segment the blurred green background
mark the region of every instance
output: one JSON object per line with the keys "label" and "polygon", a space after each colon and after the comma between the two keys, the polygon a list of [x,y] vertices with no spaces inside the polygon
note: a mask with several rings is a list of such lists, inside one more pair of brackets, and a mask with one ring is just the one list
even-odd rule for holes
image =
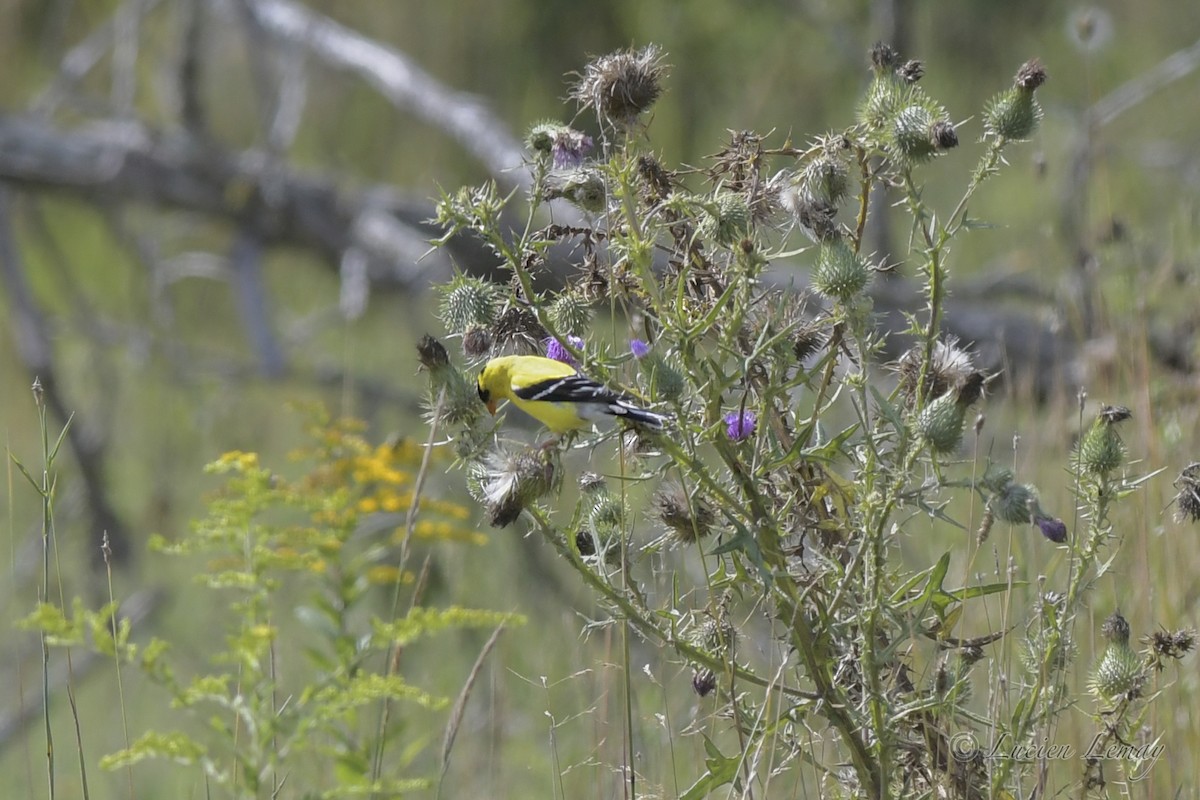
{"label": "blurred green background", "polygon": [[[983,190],[972,215],[998,224],[968,237],[953,255],[954,290],[1001,278],[1026,288],[1004,299],[1080,343],[1080,376],[1092,397],[1134,408],[1131,450],[1151,468],[1169,467],[1142,495],[1128,520],[1126,571],[1102,588],[1139,630],[1195,623],[1195,534],[1169,521],[1170,480],[1184,464],[1200,458],[1196,365],[1199,312],[1200,81],[1200,4],[1149,0],[1141,3],[776,1],[614,2],[326,2],[305,7],[406,55],[448,89],[482,97],[504,136],[517,137],[542,118],[571,118],[566,78],[593,54],[653,42],[663,46],[671,72],[646,138],[666,163],[699,165],[738,129],[771,132],[774,146],[848,126],[867,76],[866,49],[882,36],[927,65],[923,85],[951,111],[964,146],[927,170],[933,204],[950,201],[978,152],[979,110],[1029,57],[1041,57],[1051,77],[1039,95],[1047,116],[1034,142],[1012,150],[1012,166]],[[177,534],[196,516],[211,485],[200,466],[228,449],[255,451],[279,464],[298,442],[302,419],[284,410],[290,401],[321,400],[337,413],[362,416],[374,441],[394,434],[425,438],[413,341],[424,331],[439,333],[426,280],[374,285],[365,312],[351,319],[341,313],[339,263],[313,248],[268,246],[261,265],[268,301],[259,307],[288,364],[284,374],[268,378],[250,343],[227,258],[238,233],[221,217],[6,179],[12,240],[51,348],[58,387],[80,433],[98,449],[103,487],[132,549],[118,573],[118,595],[143,587],[170,588],[157,630],[206,630],[204,611],[188,604],[187,575],[171,574],[142,548],[149,533]],[[443,130],[397,107],[359,76],[335,70],[309,52],[261,49],[239,18],[240,1],[0,0],[0,122],[30,118],[67,133],[103,121],[139,119],[150,136],[180,131],[178,73],[188,20],[200,20],[199,94],[209,140],[232,153],[271,146],[264,115],[276,76],[302,71],[304,100],[294,137],[284,137],[278,157],[286,169],[318,176],[345,190],[384,184],[419,202],[490,174]],[[610,640],[578,638],[588,601],[537,546],[501,529],[482,547],[437,545],[437,588],[440,598],[529,614],[532,625],[505,638],[462,740],[450,796],[480,796],[494,781],[504,796],[556,796],[552,778],[571,764],[562,785],[609,797],[620,777],[594,764],[614,756],[616,729],[608,730]],[[1010,459],[1011,436],[1022,436],[1019,464],[1051,489],[1046,500],[1065,515],[1072,504],[1061,477],[1076,418],[1072,385],[1038,406],[1014,384],[987,409],[995,451]],[[39,451],[31,374],[19,351],[20,317],[10,275],[0,347],[0,419],[8,451],[32,465]],[[38,501],[11,469],[2,504],[11,562],[0,598],[7,620],[21,616],[35,601]],[[70,595],[95,592],[95,537],[74,458],[67,457],[60,478],[57,532]],[[29,787],[11,796],[41,796],[37,722],[8,728],[0,744],[0,785]],[[1159,724],[1178,762],[1157,767],[1162,785],[1200,792],[1190,753],[1200,746],[1200,723],[1186,701]],[[113,25],[133,36],[126,51],[101,48],[98,61],[53,108],[40,102],[71,49]],[[413,682],[452,696],[480,645],[451,637],[424,652]],[[1,658],[10,715],[38,681],[34,638],[8,630]],[[678,714],[697,714],[686,668],[654,676]],[[1179,68],[1120,107],[1111,93],[1154,72],[1173,53]],[[82,684],[84,712],[102,716],[111,690],[100,681]],[[954,535],[934,530],[914,544],[913,559],[954,546]],[[131,712],[150,726],[163,699],[135,691]],[[118,731],[90,724],[94,755],[118,747]],[[1018,541],[1017,556],[1035,578],[1042,552]],[[461,497],[460,475],[436,478],[433,493]],[[92,796],[118,797],[120,781],[100,773]],[[153,767],[162,792],[180,792],[178,775]],[[1190,676],[1175,690],[1183,700],[1197,691]],[[184,781],[182,796],[203,796],[198,783]],[[785,277],[803,263],[776,265]],[[1158,357],[1169,344],[1179,363]]]}

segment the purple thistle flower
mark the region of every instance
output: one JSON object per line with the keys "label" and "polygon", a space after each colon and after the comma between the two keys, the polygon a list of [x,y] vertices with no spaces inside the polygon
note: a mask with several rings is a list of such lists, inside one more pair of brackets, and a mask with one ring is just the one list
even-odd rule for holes
{"label": "purple thistle flower", "polygon": [[553,167],[557,169],[574,169],[581,166],[586,155],[592,150],[593,141],[590,136],[569,128],[564,127],[554,134],[551,150]]}
{"label": "purple thistle flower", "polygon": [[727,435],[733,442],[742,441],[753,435],[756,429],[757,418],[753,411],[739,411],[726,414],[724,420],[727,426]]}
{"label": "purple thistle flower", "polygon": [[635,358],[641,359],[646,357],[650,351],[650,345],[643,340],[634,338],[630,340],[630,349]]}
{"label": "purple thistle flower", "polygon": [[1066,541],[1068,532],[1065,523],[1059,519],[1041,515],[1035,515],[1034,522],[1040,530],[1044,537],[1055,543],[1062,543]]}
{"label": "purple thistle flower", "polygon": [[[559,340],[552,338],[545,339],[546,357],[575,366],[579,364],[564,344]],[[583,339],[569,334],[566,339],[571,346],[578,350],[582,350],[585,344]]]}

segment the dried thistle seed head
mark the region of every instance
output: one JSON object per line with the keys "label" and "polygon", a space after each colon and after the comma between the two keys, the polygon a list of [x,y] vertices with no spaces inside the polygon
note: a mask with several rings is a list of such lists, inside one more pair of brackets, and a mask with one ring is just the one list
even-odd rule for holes
{"label": "dried thistle seed head", "polygon": [[869,52],[871,67],[875,74],[882,75],[894,72],[901,64],[899,52],[889,44],[878,40],[871,48]]}
{"label": "dried thistle seed head", "polygon": [[741,192],[748,192],[759,171],[763,156],[762,144],[764,139],[761,135],[749,130],[734,131],[730,130],[730,141],[718,152],[707,157],[715,162],[706,171],[712,183],[720,183],[726,191]]}
{"label": "dried thistle seed head", "polygon": [[1172,632],[1164,630],[1156,631],[1142,640],[1148,647],[1155,658],[1159,670],[1163,667],[1162,661],[1167,658],[1174,659],[1180,659],[1187,655],[1195,646],[1196,632],[1191,629],[1183,629]]}
{"label": "dried thistle seed head", "polygon": [[671,194],[674,174],[666,169],[656,157],[644,154],[638,157],[637,166],[638,175],[642,182],[644,194],[653,201],[662,201]]}
{"label": "dried thistle seed head", "polygon": [[1039,59],[1035,58],[1024,63],[1014,78],[1014,87],[1028,92],[1032,92],[1041,87],[1047,79],[1047,73]]}
{"label": "dried thistle seed head", "polygon": [[513,352],[521,354],[542,354],[542,343],[550,337],[545,328],[538,322],[535,314],[529,309],[512,306],[503,312],[492,329],[495,349],[502,352]]}
{"label": "dried thistle seed head", "polygon": [[476,326],[464,332],[462,340],[462,347],[464,355],[471,359],[481,359],[490,353],[492,345],[492,335],[488,329]]}
{"label": "dried thistle seed head", "polygon": [[1130,639],[1131,631],[1128,621],[1123,616],[1118,609],[1113,612],[1102,624],[1102,633],[1107,641],[1112,644],[1127,645]]}
{"label": "dried thistle seed head", "polygon": [[1118,406],[1103,405],[1098,413],[1098,418],[1106,424],[1111,425],[1119,423],[1132,418],[1132,412],[1127,407]]}
{"label": "dried thistle seed head", "polygon": [[439,315],[448,330],[455,333],[461,333],[474,326],[489,326],[493,324],[499,311],[499,291],[495,285],[481,279],[463,275],[458,275],[448,284],[438,290],[442,292],[442,301],[439,310]]}
{"label": "dried thistle seed head", "polygon": [[1174,483],[1177,493],[1175,500],[1176,506],[1176,518],[1180,523],[1200,521],[1200,462],[1195,462],[1185,468]]}
{"label": "dried thistle seed head", "polygon": [[783,188],[780,197],[780,202],[783,209],[790,213],[807,237],[817,243],[830,242],[841,238],[841,231],[836,221],[837,208],[830,204],[812,199],[796,186]]}
{"label": "dried thistle seed head", "polygon": [[607,487],[605,479],[597,473],[589,471],[585,471],[578,477],[578,485],[581,491],[585,494],[591,494],[606,491]]}
{"label": "dried thistle seed head", "polygon": [[717,687],[717,676],[713,671],[707,668],[696,668],[693,673],[692,686],[697,695],[704,697],[711,693]]}
{"label": "dried thistle seed head", "polygon": [[794,329],[790,338],[793,355],[798,363],[804,362],[823,347],[828,340],[824,320],[814,319],[800,324]]}
{"label": "dried thistle seed head", "polygon": [[697,645],[712,652],[727,655],[734,653],[736,649],[738,633],[726,614],[722,613],[720,621],[710,618],[705,620],[696,631],[695,640]]}
{"label": "dried thistle seed head", "polygon": [[822,242],[819,248],[817,264],[812,277],[813,287],[824,296],[847,304],[864,290],[870,279],[871,271],[865,260],[842,239],[838,239]]}
{"label": "dried thistle seed head", "polygon": [[[955,337],[949,336],[934,343],[929,366],[926,371],[923,391],[919,393],[926,398],[935,398],[947,393],[954,387],[967,380],[975,371],[973,353],[967,348],[961,347]],[[924,352],[922,345],[917,345],[907,351],[895,364],[893,368],[898,374],[901,388],[909,404],[916,401]]]}
{"label": "dried thistle seed head", "polygon": [[441,342],[431,335],[426,334],[421,337],[417,345],[418,357],[422,367],[432,372],[436,372],[448,366],[449,362],[448,354]]}
{"label": "dried thistle seed head", "polygon": [[560,478],[552,453],[541,448],[512,449],[499,448],[490,452],[472,468],[473,483],[488,512],[491,524],[496,527],[503,527],[516,520],[527,506],[555,489]]}
{"label": "dried thistle seed head", "polygon": [[940,151],[951,149],[957,146],[959,142],[954,125],[948,121],[940,120],[933,124],[931,131],[931,141],[935,149]]}
{"label": "dried thistle seed head", "polygon": [[908,84],[915,84],[924,76],[924,65],[920,60],[911,59],[896,67],[896,75],[903,81]]}
{"label": "dried thistle seed head", "polygon": [[649,45],[639,50],[620,51],[595,58],[587,65],[568,95],[581,108],[592,108],[600,121],[619,129],[626,129],[635,124],[639,116],[651,107],[663,91],[662,81],[666,73],[661,51],[656,45]]}
{"label": "dried thistle seed head", "polygon": [[717,515],[710,501],[703,494],[697,493],[691,499],[682,485],[674,481],[667,481],[654,496],[651,505],[651,515],[668,529],[670,537],[676,542],[682,544],[690,544],[711,534],[717,520]]}

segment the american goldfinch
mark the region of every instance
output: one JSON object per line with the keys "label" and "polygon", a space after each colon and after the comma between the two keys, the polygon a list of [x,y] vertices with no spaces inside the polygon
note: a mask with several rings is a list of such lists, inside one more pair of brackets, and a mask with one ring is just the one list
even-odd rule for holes
{"label": "american goldfinch", "polygon": [[660,431],[669,417],[636,406],[626,397],[579,373],[573,365],[540,356],[505,356],[491,359],[479,374],[477,382],[478,395],[493,415],[500,401],[509,400],[526,413],[543,423],[554,433],[562,433],[586,427],[592,422],[617,417]]}

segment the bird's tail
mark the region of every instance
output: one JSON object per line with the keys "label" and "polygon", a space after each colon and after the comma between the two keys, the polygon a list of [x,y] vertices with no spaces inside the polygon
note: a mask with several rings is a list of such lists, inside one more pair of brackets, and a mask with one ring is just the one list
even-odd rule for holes
{"label": "bird's tail", "polygon": [[618,415],[622,418],[656,431],[661,431],[672,418],[671,416],[657,413],[640,407],[624,400],[618,400],[615,404],[619,409]]}

